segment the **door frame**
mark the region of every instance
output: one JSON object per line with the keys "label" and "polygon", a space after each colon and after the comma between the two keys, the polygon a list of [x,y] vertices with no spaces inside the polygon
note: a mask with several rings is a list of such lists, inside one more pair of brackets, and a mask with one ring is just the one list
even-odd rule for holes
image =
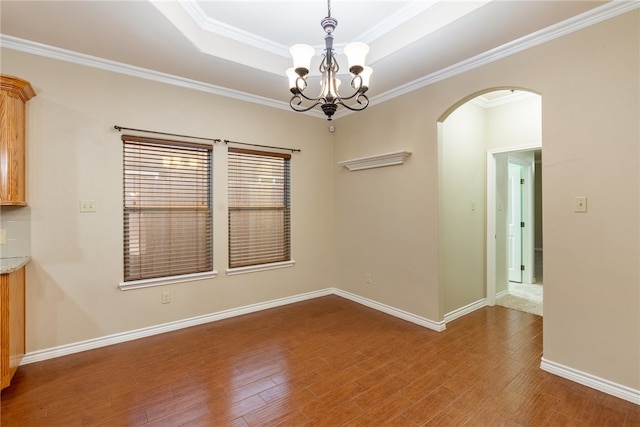
{"label": "door frame", "polygon": [[[497,256],[496,252],[497,226],[496,222],[497,214],[497,199],[496,194],[497,190],[496,173],[496,156],[502,154],[516,153],[525,151],[542,150],[542,143],[535,144],[507,147],[497,149],[487,150],[486,185],[487,192],[486,211],[486,258],[487,262],[486,269],[486,303],[490,306],[494,306],[496,301],[496,264]],[[533,226],[529,232],[533,233]],[[533,193],[528,195],[533,198]],[[527,178],[532,179],[533,176]]]}

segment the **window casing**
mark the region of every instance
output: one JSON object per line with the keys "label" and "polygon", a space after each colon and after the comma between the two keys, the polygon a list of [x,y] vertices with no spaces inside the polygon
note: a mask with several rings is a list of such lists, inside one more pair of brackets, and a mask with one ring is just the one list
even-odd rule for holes
{"label": "window casing", "polygon": [[213,271],[212,240],[212,147],[208,145],[123,135],[124,172],[123,177],[124,239],[124,282],[139,281]]}
{"label": "window casing", "polygon": [[229,207],[228,212],[229,234],[229,269],[253,266],[266,265],[291,261],[290,226],[290,155],[233,148],[229,148],[228,159],[228,189]]}

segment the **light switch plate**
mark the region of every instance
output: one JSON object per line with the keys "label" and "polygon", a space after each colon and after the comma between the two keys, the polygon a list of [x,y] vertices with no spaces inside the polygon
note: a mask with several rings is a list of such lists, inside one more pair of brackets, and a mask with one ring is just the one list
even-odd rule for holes
{"label": "light switch plate", "polygon": [[82,213],[91,213],[96,212],[96,201],[94,200],[86,199],[82,199],[79,201],[80,211]]}

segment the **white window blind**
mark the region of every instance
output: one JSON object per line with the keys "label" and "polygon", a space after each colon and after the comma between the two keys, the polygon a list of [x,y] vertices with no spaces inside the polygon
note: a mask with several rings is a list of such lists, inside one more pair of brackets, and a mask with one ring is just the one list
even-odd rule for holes
{"label": "white window blind", "polygon": [[130,281],[212,271],[212,147],[208,145],[123,135],[124,176],[124,281]]}
{"label": "white window blind", "polygon": [[234,268],[287,261],[291,259],[290,240],[290,155],[233,148],[229,148],[228,161],[229,217],[229,267]]}

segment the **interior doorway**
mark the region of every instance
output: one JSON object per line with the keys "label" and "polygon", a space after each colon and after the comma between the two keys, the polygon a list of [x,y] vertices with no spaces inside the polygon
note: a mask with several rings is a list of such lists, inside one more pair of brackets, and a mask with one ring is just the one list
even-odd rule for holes
{"label": "interior doorway", "polygon": [[542,224],[542,204],[541,168],[542,152],[540,144],[529,147],[507,148],[489,151],[487,167],[487,193],[488,197],[487,210],[487,234],[495,237],[488,240],[488,261],[487,292],[489,305],[499,305],[535,314],[542,315],[543,301],[542,273],[543,269]]}
{"label": "interior doorway", "polygon": [[[519,158],[529,156],[529,162],[522,165],[521,175],[534,174],[533,157],[528,152],[541,149],[542,132],[541,117],[541,96],[530,91],[512,88],[495,88],[473,94],[450,107],[438,120],[438,151],[439,271],[441,291],[441,309],[446,322],[485,305],[495,305],[497,296],[508,290],[507,261],[507,167],[509,156],[513,157],[513,163],[525,161]],[[534,250],[526,250],[523,242],[533,240],[524,229],[519,233],[521,250],[513,264],[519,267],[530,263],[522,260],[534,256]],[[522,282],[531,281],[525,276],[532,271],[525,268],[515,280]],[[496,165],[499,161],[500,186],[496,185]],[[531,191],[523,189],[520,196],[530,197]],[[532,221],[524,218],[525,224]]]}

